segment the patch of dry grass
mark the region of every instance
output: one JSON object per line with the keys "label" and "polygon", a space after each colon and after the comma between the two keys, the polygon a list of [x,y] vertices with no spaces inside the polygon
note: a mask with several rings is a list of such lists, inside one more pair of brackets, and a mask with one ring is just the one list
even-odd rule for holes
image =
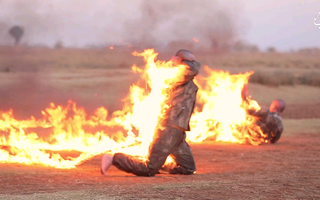
{"label": "patch of dry grass", "polygon": [[272,73],[261,70],[257,70],[250,78],[250,82],[265,85],[272,86],[289,85],[293,86],[294,85],[307,85],[319,87],[320,85],[320,71],[306,71],[299,74],[295,74],[295,73],[289,70],[274,70]]}
{"label": "patch of dry grass", "polygon": [[297,82],[301,84],[305,85],[320,86],[320,73],[316,72],[310,72],[302,74],[301,75],[297,77]]}
{"label": "patch of dry grass", "polygon": [[250,82],[269,86],[292,85],[300,84],[320,87],[320,64],[319,55],[311,55],[300,53],[230,53],[223,55],[216,56],[204,55],[200,55],[196,57],[204,64],[205,64],[211,67],[226,70],[232,69],[234,71],[256,71],[250,78]]}
{"label": "patch of dry grass", "polygon": [[142,59],[135,57],[131,55],[131,51],[120,52],[107,49],[49,49],[27,48],[8,48],[10,49],[0,51],[0,70],[4,72],[19,71],[36,71],[50,68],[49,69],[53,70],[60,69],[65,70],[86,68],[89,69],[99,69],[130,68],[133,63],[139,64],[142,63]]}
{"label": "patch of dry grass", "polygon": [[[84,69],[129,69],[134,64],[143,65],[143,61],[141,57],[136,57],[131,54],[135,49],[116,50],[104,49],[51,49],[47,48],[7,47],[0,47],[0,72],[35,72],[47,70],[54,71],[58,70],[69,71]],[[218,68],[226,70],[229,68],[234,68],[243,71],[255,70],[250,80],[253,83],[257,83],[270,86],[291,85],[299,84],[315,86],[320,86],[320,61],[317,55],[311,55],[299,53],[230,53],[222,55],[213,55],[209,53],[196,53],[197,58],[202,64],[214,68]],[[170,59],[172,52],[160,52],[159,59]],[[300,70],[299,74],[296,70]]]}
{"label": "patch of dry grass", "polygon": [[278,70],[273,72],[274,73],[267,73],[260,70],[261,71],[255,71],[255,72],[250,78],[250,82],[265,85],[271,86],[288,85],[295,85],[296,82],[294,77],[293,74]]}
{"label": "patch of dry grass", "polygon": [[284,119],[283,122],[285,128],[283,134],[283,135],[288,136],[295,136],[295,135],[307,133],[308,134],[320,134],[320,119]]}
{"label": "patch of dry grass", "polygon": [[312,69],[320,69],[320,64],[319,55],[313,55],[298,53],[228,53],[228,54],[216,56],[207,54],[201,55],[197,55],[197,58],[201,60],[206,64],[210,66],[233,67],[255,67],[261,68],[259,67],[278,68],[289,68]]}
{"label": "patch of dry grass", "polygon": [[320,103],[320,95],[319,88],[315,87],[299,85],[293,86],[288,86],[270,87],[258,84],[249,84],[249,93],[252,97],[252,98],[256,100],[260,103],[263,104],[267,104],[269,105],[272,101],[273,100],[278,98],[283,99],[285,100],[287,104],[316,104]]}

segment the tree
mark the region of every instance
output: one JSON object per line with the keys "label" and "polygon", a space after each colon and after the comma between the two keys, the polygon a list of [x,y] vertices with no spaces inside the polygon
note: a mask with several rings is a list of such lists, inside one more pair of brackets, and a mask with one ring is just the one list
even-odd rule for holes
{"label": "tree", "polygon": [[15,40],[15,45],[18,45],[24,33],[24,31],[23,27],[19,26],[14,26],[10,28],[9,33]]}
{"label": "tree", "polygon": [[64,46],[62,42],[62,40],[61,42],[60,40],[56,42],[54,46],[55,49],[62,49]]}
{"label": "tree", "polygon": [[267,52],[271,53],[276,52],[276,49],[273,47],[268,47],[267,50]]}

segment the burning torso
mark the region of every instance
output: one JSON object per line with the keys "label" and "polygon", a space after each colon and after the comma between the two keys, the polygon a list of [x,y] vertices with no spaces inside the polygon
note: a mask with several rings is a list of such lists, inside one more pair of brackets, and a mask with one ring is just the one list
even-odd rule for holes
{"label": "burning torso", "polygon": [[185,61],[182,66],[180,66],[181,70],[181,74],[178,74],[180,80],[176,81],[173,86],[171,90],[165,95],[169,95],[169,99],[168,103],[170,104],[168,111],[168,118],[166,122],[167,124],[178,128],[184,131],[190,131],[189,121],[195,105],[196,99],[196,95],[198,88],[193,81],[193,78],[197,75],[200,68],[200,63],[196,62]]}

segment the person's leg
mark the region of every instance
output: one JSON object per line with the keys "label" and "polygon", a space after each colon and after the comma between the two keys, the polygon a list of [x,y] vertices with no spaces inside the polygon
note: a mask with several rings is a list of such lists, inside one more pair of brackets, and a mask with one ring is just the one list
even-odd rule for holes
{"label": "person's leg", "polygon": [[113,158],[112,164],[119,169],[129,173],[132,173],[139,176],[154,176],[159,170],[165,162],[168,156],[183,142],[185,135],[183,131],[168,126],[165,130],[160,130],[158,135],[155,138],[153,144],[150,146],[148,159],[146,161],[138,157],[126,155],[121,153],[116,153]]}
{"label": "person's leg", "polygon": [[121,153],[115,153],[113,157],[112,164],[119,169],[128,173],[132,173],[139,176],[150,176],[149,169],[147,168],[146,161],[142,158],[138,156],[133,156]]}
{"label": "person's leg", "polygon": [[283,126],[282,119],[278,114],[274,114],[274,113],[269,115],[267,125],[269,131],[270,139],[270,143],[274,144],[275,143],[279,140],[282,134],[284,128]]}
{"label": "person's leg", "polygon": [[105,154],[102,156],[101,165],[101,174],[105,175],[106,177],[107,175],[106,171],[108,170],[108,169],[112,164],[113,159],[113,155],[109,154]]}
{"label": "person's leg", "polygon": [[195,173],[196,169],[195,161],[194,160],[190,146],[189,146],[185,140],[183,140],[183,141],[178,148],[175,149],[171,155],[175,162],[176,163],[167,164],[169,165],[165,166],[164,170],[169,172],[171,174],[183,174],[187,175]]}

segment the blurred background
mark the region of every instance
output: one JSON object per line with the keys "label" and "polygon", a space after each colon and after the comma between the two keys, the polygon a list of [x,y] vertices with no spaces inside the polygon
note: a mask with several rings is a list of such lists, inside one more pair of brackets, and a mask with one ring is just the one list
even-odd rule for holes
{"label": "blurred background", "polygon": [[320,0],[263,0],[259,1],[249,0],[200,0],[196,1],[192,0],[164,0],[160,1],[152,0],[121,0],[117,1],[107,0],[84,0],[80,2],[75,0],[0,0],[0,44],[9,45],[14,43],[14,38],[7,33],[12,26],[21,26],[25,31],[20,43],[24,45],[52,47],[62,45],[66,47],[74,47],[79,48],[109,46],[115,45],[124,46],[138,46],[143,48],[154,47],[166,49],[178,42],[184,42],[196,49],[209,50],[225,50],[233,47],[239,42],[252,45],[262,51],[267,51],[270,47],[280,51],[292,51],[308,47],[320,47],[320,30],[316,27],[314,18],[320,11]]}
{"label": "blurred background", "polygon": [[[290,105],[284,115],[296,117],[295,109],[307,109],[305,115],[311,117],[320,113],[319,107],[320,65],[320,0],[314,0],[218,0],[160,0],[80,0],[0,0],[0,110],[6,110],[12,108],[16,111],[27,115],[37,113],[51,102],[62,104],[71,99],[90,110],[100,106],[107,106],[111,111],[121,108],[122,104],[120,100],[128,94],[130,85],[140,77],[131,73],[131,65],[143,66],[143,59],[130,55],[134,51],[142,51],[147,48],[154,48],[159,53],[159,59],[167,60],[179,49],[184,48],[194,51],[196,57],[203,65],[235,73],[254,71],[250,79],[249,93],[262,104],[268,104],[274,98],[286,98]],[[296,96],[304,91],[304,95]]]}

